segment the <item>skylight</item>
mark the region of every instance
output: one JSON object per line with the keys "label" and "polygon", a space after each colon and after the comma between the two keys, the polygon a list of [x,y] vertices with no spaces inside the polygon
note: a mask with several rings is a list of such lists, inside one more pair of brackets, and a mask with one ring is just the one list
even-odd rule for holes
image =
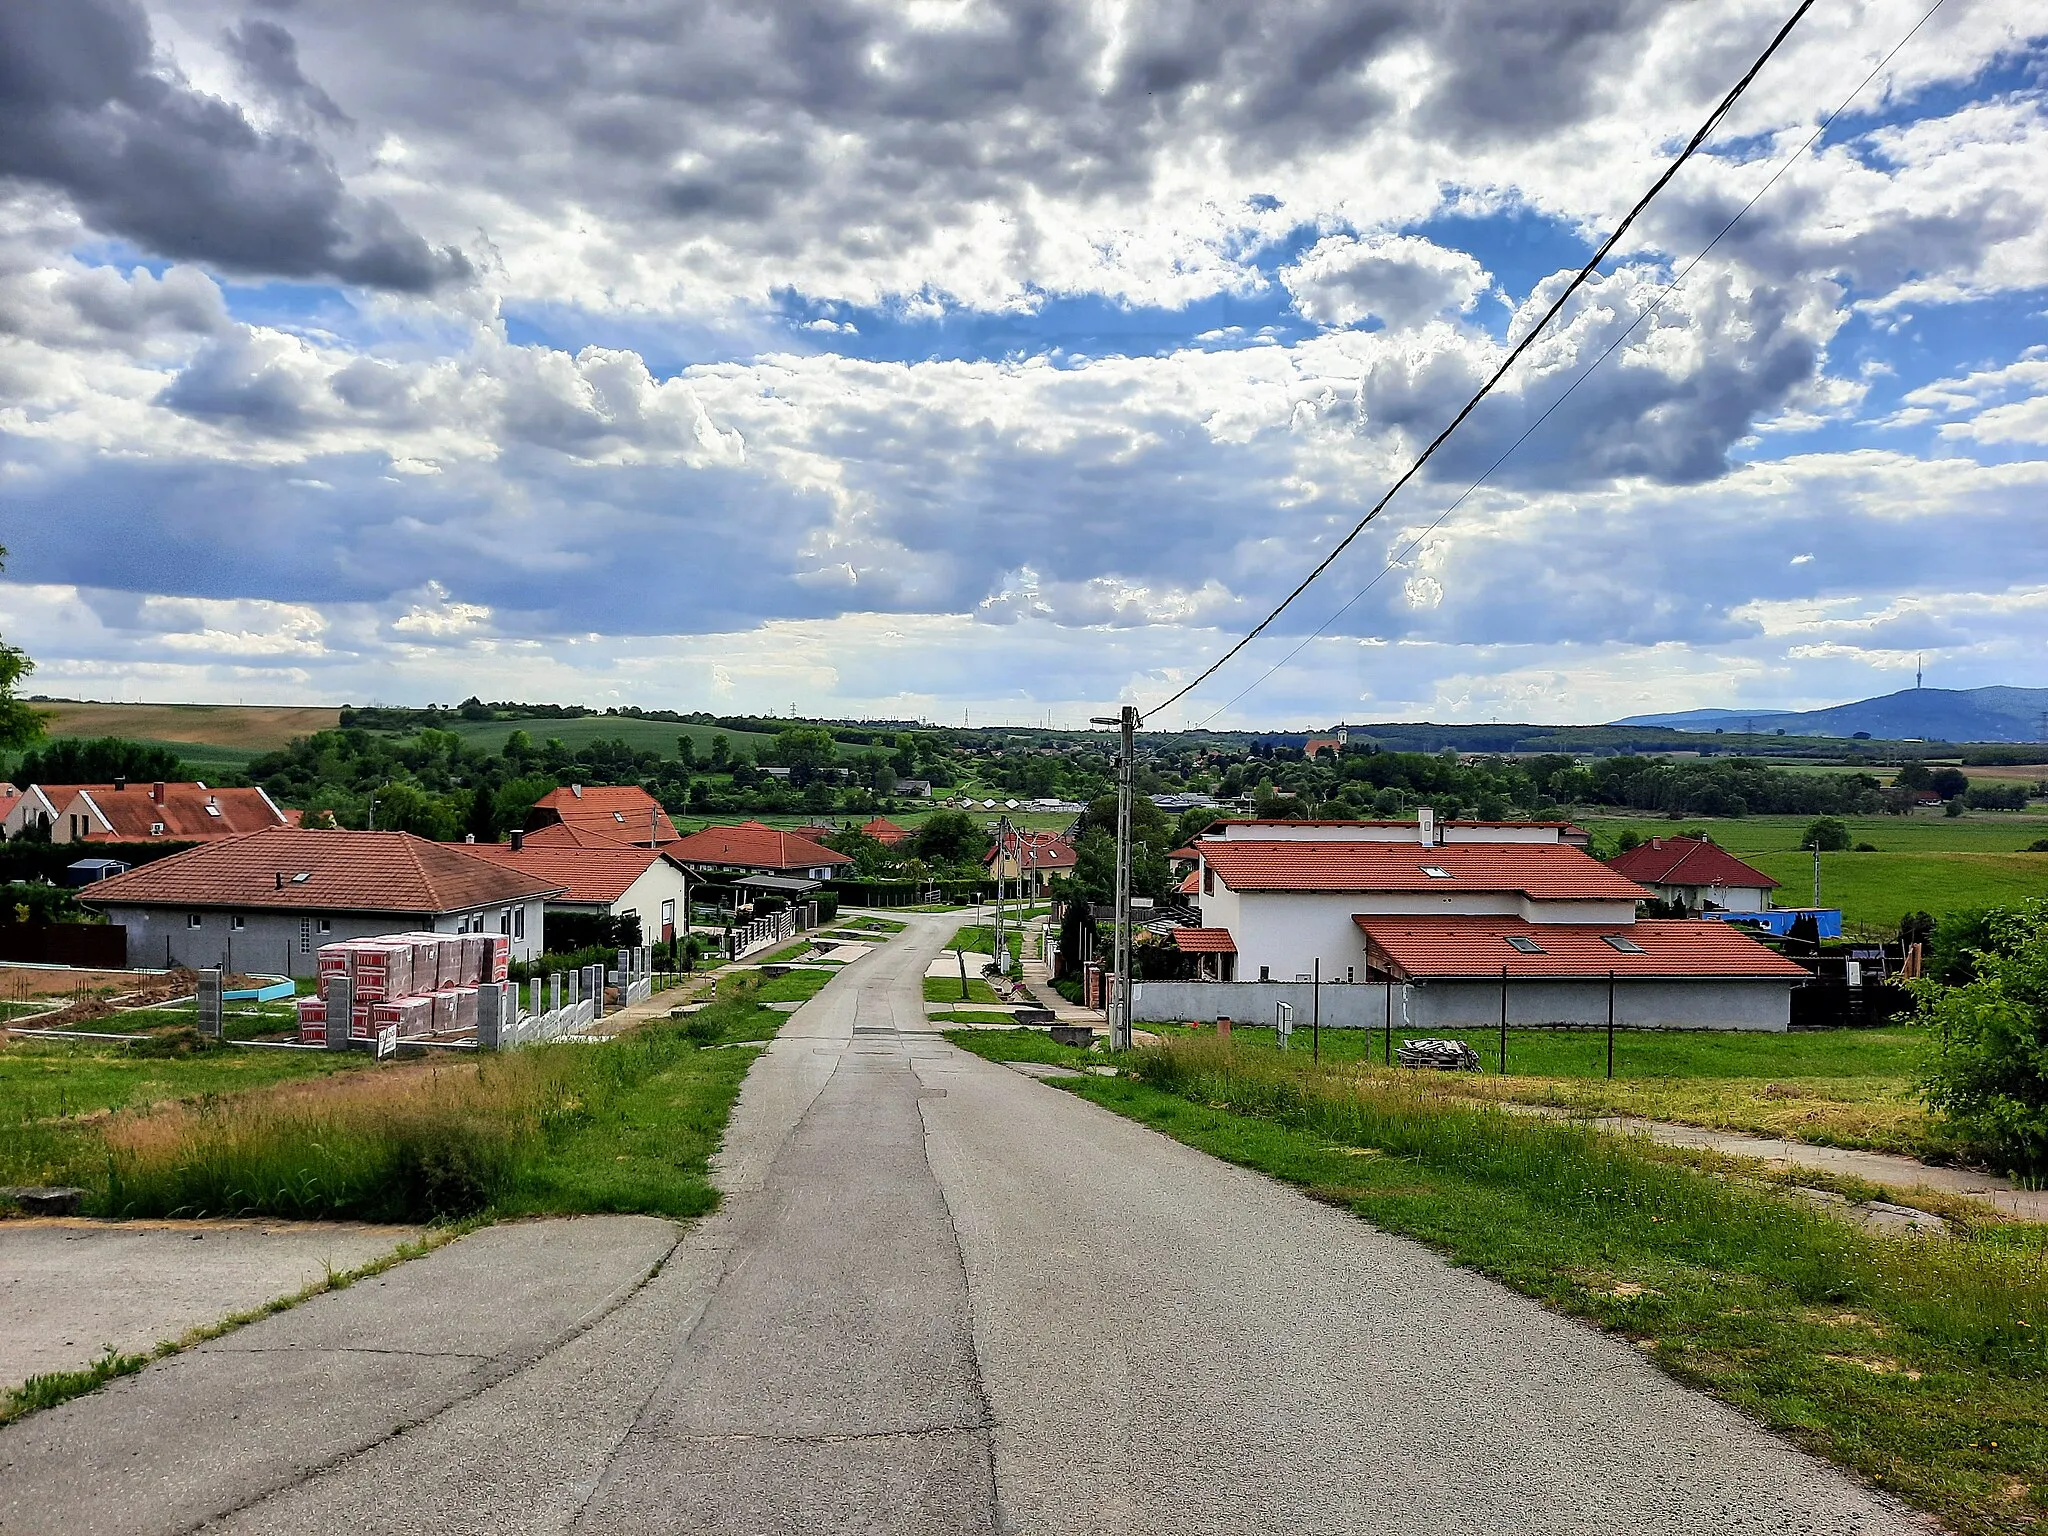
{"label": "skylight", "polygon": [[1642,954],[1646,952],[1632,939],[1622,935],[1601,935],[1603,942],[1618,952],[1632,954]]}
{"label": "skylight", "polygon": [[1445,879],[1452,878],[1451,872],[1443,867],[1435,865],[1426,865],[1421,867],[1422,872],[1427,876],[1433,879]]}
{"label": "skylight", "polygon": [[1525,935],[1506,935],[1506,942],[1512,947],[1523,954],[1544,954],[1548,952],[1533,938]]}
{"label": "skylight", "polygon": [[310,871],[294,873],[290,878],[291,883],[298,884],[306,883],[310,878]]}

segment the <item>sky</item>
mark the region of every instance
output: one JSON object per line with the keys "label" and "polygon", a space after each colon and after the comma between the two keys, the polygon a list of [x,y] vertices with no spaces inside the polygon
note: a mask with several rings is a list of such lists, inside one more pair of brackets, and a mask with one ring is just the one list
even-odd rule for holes
{"label": "sky", "polygon": [[[1150,711],[1259,620],[1346,533],[1519,340],[1784,21],[1786,0],[1125,0],[529,0],[518,6],[408,0],[7,0],[0,33],[0,635],[36,658],[32,691],[77,698],[269,703],[540,700],[689,710],[1073,725],[1126,701]],[[2048,10],[2031,1],[1820,0],[1730,115],[1473,417],[1264,638],[1152,724],[1166,728],[1406,719],[1596,721],[1654,710],[1812,707],[1911,686],[2041,685],[2048,644]]]}

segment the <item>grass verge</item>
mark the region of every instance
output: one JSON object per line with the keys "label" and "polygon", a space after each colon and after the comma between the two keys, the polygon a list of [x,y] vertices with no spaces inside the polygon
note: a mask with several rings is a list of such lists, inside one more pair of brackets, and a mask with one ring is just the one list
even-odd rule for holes
{"label": "grass verge", "polygon": [[928,1002],[969,1004],[978,1003],[992,1004],[1003,1001],[988,982],[972,974],[971,967],[964,997],[958,977],[939,977],[927,976],[924,981],[924,999]]}
{"label": "grass verge", "polygon": [[[1521,1119],[1421,1082],[1189,1038],[1124,1056],[1124,1076],[1063,1079],[1058,1085],[1227,1160],[1280,1178],[1569,1314],[1630,1338],[1665,1370],[1972,1536],[2048,1530],[2048,1231],[1988,1221],[1955,1239],[1906,1238],[1872,1232],[1702,1166],[1699,1160],[1565,1123]],[[1024,1048],[991,1031],[949,1037],[979,1055]]]}

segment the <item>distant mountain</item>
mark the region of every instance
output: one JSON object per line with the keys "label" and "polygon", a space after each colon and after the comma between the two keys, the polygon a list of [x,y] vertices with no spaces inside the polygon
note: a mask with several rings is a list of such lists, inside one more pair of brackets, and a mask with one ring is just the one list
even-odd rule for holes
{"label": "distant mountain", "polygon": [[1799,712],[1777,712],[1712,709],[1635,716],[1612,723],[1624,727],[1660,727],[1692,731],[1749,731],[1841,737],[1864,732],[1877,739],[2029,743],[2048,739],[2042,713],[2048,710],[2048,689],[1994,686],[1967,690],[1918,688],[1828,708]]}

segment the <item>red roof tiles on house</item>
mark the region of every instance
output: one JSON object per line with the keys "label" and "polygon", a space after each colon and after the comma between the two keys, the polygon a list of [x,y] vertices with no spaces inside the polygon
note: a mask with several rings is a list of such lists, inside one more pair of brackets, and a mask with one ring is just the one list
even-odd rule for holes
{"label": "red roof tiles on house", "polygon": [[82,841],[217,841],[291,823],[288,816],[259,788],[209,788],[198,782],[164,783],[160,796],[154,784],[131,781],[119,789],[112,785],[77,786],[67,802],[55,787],[44,788],[59,809],[59,828],[68,816],[83,815],[90,819]]}
{"label": "red roof tiles on house", "polygon": [[[1071,846],[1050,832],[1025,832],[1013,833],[1011,862],[1027,870],[1034,868],[1043,871],[1072,869],[1077,861],[1076,852]],[[993,867],[997,849],[993,843],[982,859],[984,866]]]}
{"label": "red roof tiles on house", "polygon": [[892,846],[905,840],[911,835],[908,830],[883,817],[877,816],[861,826],[859,830],[874,838],[886,846]]}
{"label": "red roof tiles on house", "polygon": [[563,887],[562,894],[549,900],[574,905],[611,906],[653,865],[668,858],[662,850],[616,846],[578,848],[536,845],[533,837],[528,837],[523,848],[515,849],[506,844],[453,845],[465,853]]}
{"label": "red roof tiles on house", "polygon": [[1733,856],[1708,839],[1693,837],[1654,838],[1607,861],[1608,867],[1644,885],[1720,886],[1774,888],[1779,884],[1767,874]]}
{"label": "red roof tiles on house", "polygon": [[336,831],[281,827],[191,849],[93,884],[89,898],[91,905],[149,905],[432,914],[454,913],[557,894],[561,883],[494,864],[462,850],[401,832]]}
{"label": "red roof tiles on house", "polygon": [[[1611,970],[1618,978],[1763,978],[1804,980],[1808,972],[1727,924],[1709,920],[1650,920],[1621,925],[1589,924],[1536,924],[1509,918],[1483,917],[1408,918],[1359,915],[1352,920],[1366,937],[1372,963],[1407,980],[1498,977],[1505,965],[1510,978],[1604,978]],[[1535,944],[1541,952],[1527,952],[1508,941],[1513,937]],[[1633,951],[1608,943],[1610,935],[1636,947]]]}
{"label": "red roof tiles on house", "polygon": [[1205,840],[1200,847],[1208,866],[1234,891],[1513,891],[1544,899],[1639,900],[1649,893],[1579,850],[1563,843],[1490,843],[1425,846],[1403,842],[1244,840]]}
{"label": "red roof tiles on house", "polygon": [[1182,927],[1172,930],[1172,938],[1177,948],[1189,953],[1237,953],[1234,938],[1228,929],[1215,928]]}
{"label": "red roof tiles on house", "polygon": [[851,864],[850,858],[798,834],[774,829],[753,820],[733,826],[712,826],[678,840],[663,850],[680,862],[734,868],[779,871]]}
{"label": "red roof tiles on house", "polygon": [[561,787],[536,800],[528,821],[536,829],[554,823],[580,824],[620,842],[637,842],[644,846],[652,835],[655,841],[664,843],[678,839],[679,833],[659,803],[640,786],[588,786]]}

